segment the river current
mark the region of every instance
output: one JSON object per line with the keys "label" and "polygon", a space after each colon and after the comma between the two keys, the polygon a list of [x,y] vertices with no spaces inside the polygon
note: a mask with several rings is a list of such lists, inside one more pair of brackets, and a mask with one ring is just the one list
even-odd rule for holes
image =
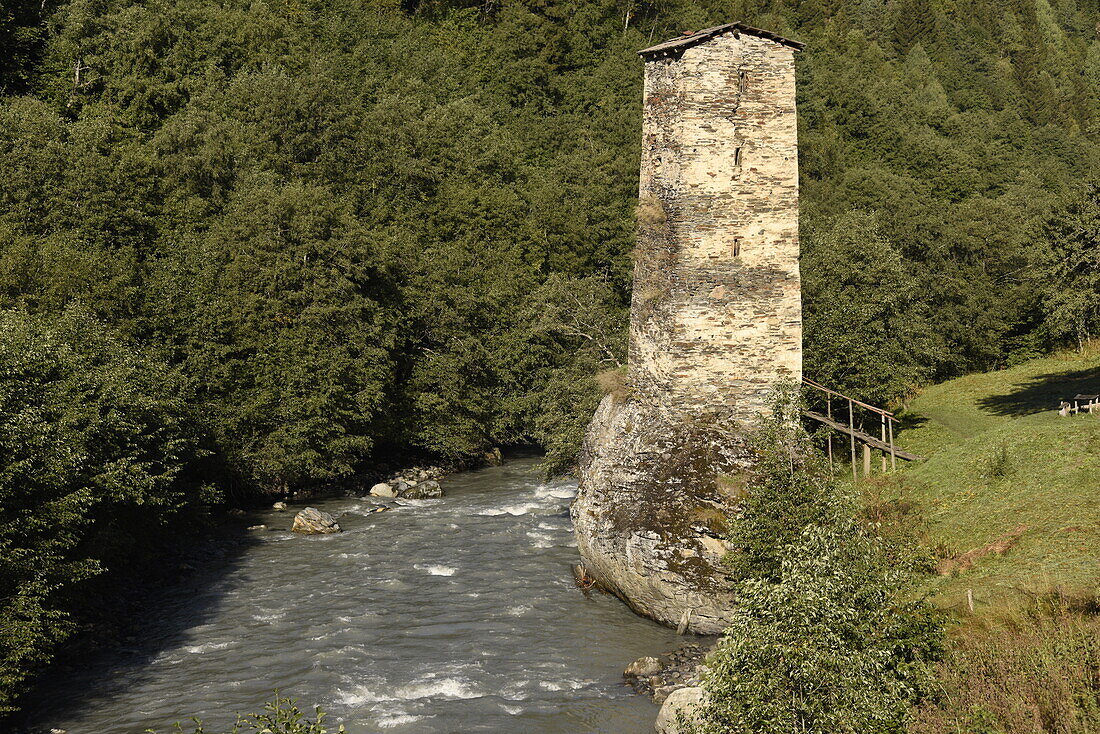
{"label": "river current", "polygon": [[[226,730],[236,712],[257,711],[276,689],[307,706],[320,705],[352,734],[376,732],[636,733],[650,731],[657,708],[623,684],[622,669],[638,656],[659,654],[676,646],[675,633],[632,614],[621,602],[597,593],[586,598],[573,582],[570,567],[578,559],[567,509],[576,484],[539,481],[534,459],[518,459],[503,466],[455,475],[444,480],[445,499],[416,501],[340,498],[310,503],[337,517],[345,532],[324,536],[300,536],[287,532],[294,513],[270,513],[259,521],[267,524],[231,568],[208,579],[201,574],[150,600],[135,648],[105,652],[78,671],[55,677],[47,684],[46,699],[57,703],[35,714],[36,724],[77,734],[136,734],[150,728],[164,732],[193,715],[203,718],[208,733]],[[393,508],[387,512],[368,512],[382,503]]]}

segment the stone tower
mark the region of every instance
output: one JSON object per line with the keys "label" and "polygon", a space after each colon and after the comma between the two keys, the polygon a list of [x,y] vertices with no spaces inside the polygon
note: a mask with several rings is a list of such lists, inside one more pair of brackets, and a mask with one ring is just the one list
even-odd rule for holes
{"label": "stone tower", "polygon": [[675,38],[639,52],[645,63],[643,136],[627,397],[606,396],[589,426],[581,456],[579,490],[571,512],[586,573],[642,614],[701,633],[716,633],[727,627],[732,601],[730,585],[723,572],[725,521],[735,510],[743,485],[744,429],[760,416],[768,393],[780,378],[801,378],[802,345],[798,231],[798,184],[794,54],[802,45],[738,22]]}
{"label": "stone tower", "polygon": [[798,44],[735,22],[672,40],[639,52],[645,61],[644,113],[640,185],[641,221],[631,322],[630,379],[638,398],[678,412],[718,413],[749,421],[759,412],[770,389],[780,375],[801,379],[802,353],[801,302],[799,270],[797,133],[794,57]]}

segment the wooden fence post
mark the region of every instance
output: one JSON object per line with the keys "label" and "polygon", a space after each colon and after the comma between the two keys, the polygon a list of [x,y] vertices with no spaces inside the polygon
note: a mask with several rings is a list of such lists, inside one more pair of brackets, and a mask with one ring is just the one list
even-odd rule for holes
{"label": "wooden fence post", "polygon": [[852,400],[848,399],[849,419],[849,428],[851,455],[851,462],[854,484],[858,482],[857,466],[856,461],[856,441],[854,433],[854,412]]}
{"label": "wooden fence post", "polygon": [[[880,415],[880,437],[883,443],[885,444],[887,440],[886,429],[886,417],[884,413]],[[885,451],[881,451],[881,469],[883,474],[885,474],[887,470],[886,455]]]}
{"label": "wooden fence post", "polygon": [[888,420],[889,439],[891,458],[891,471],[897,471],[896,458],[896,452],[894,444],[893,431],[893,417]]}

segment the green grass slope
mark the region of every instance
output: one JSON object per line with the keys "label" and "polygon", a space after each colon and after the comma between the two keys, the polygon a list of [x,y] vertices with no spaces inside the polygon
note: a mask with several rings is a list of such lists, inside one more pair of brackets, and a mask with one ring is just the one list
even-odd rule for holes
{"label": "green grass slope", "polygon": [[929,388],[911,403],[907,416],[914,425],[899,434],[899,444],[928,458],[907,468],[899,476],[906,497],[917,502],[927,523],[928,541],[946,558],[983,548],[1027,526],[1006,552],[981,554],[972,567],[930,581],[935,598],[946,607],[965,609],[967,589],[972,590],[977,614],[1013,606],[1035,595],[1058,589],[1076,597],[1095,597],[1100,589],[1100,415],[1058,416],[1059,399],[1083,393],[1100,393],[1100,351],[1089,355],[1062,355],[1037,360],[1003,371],[968,376]]}

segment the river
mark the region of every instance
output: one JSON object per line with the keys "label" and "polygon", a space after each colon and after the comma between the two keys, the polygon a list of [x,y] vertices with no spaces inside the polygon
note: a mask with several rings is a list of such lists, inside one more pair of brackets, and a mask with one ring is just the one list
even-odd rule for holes
{"label": "river", "polygon": [[352,734],[371,732],[467,732],[636,734],[650,731],[657,708],[623,684],[622,669],[635,658],[676,648],[675,632],[635,616],[619,601],[599,593],[586,597],[573,583],[570,566],[578,560],[567,509],[576,484],[539,481],[534,459],[523,458],[492,468],[455,475],[442,482],[448,496],[440,500],[388,501],[391,512],[369,513],[382,499],[338,498],[310,503],[338,517],[345,532],[324,536],[298,536],[287,531],[294,513],[271,513],[259,520],[267,525],[230,568],[209,577],[200,574],[151,599],[135,646],[102,653],[79,670],[53,676],[37,698],[54,704],[36,707],[35,724],[76,734],[137,734],[150,727],[166,733],[173,723],[194,715],[204,718],[209,733],[225,730],[236,712],[257,711],[276,689],[308,706],[321,705]]}

